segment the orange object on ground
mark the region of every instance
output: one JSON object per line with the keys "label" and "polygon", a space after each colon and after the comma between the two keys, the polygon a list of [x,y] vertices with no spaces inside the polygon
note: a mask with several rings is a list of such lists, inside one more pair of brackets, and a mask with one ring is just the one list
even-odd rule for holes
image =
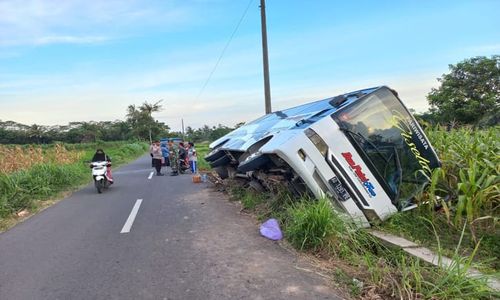
{"label": "orange object on ground", "polygon": [[193,183],[201,183],[201,176],[198,174],[196,174],[192,176],[192,179]]}

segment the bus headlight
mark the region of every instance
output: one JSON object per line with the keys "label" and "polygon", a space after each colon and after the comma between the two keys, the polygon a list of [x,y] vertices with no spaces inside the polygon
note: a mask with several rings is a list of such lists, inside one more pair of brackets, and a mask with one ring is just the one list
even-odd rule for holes
{"label": "bus headlight", "polygon": [[322,138],[313,130],[309,128],[305,130],[305,133],[306,135],[316,147],[323,157],[326,157],[328,150],[328,146]]}

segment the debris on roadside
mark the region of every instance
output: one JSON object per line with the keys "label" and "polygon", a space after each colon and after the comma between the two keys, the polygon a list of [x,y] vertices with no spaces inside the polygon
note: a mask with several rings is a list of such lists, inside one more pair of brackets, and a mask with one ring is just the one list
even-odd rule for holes
{"label": "debris on roadside", "polygon": [[261,235],[269,239],[274,240],[281,240],[283,237],[278,221],[275,219],[269,219],[260,226],[260,231]]}
{"label": "debris on roadside", "polygon": [[213,172],[208,172],[208,173],[201,175],[204,176],[208,179],[209,183],[210,182],[214,185],[217,190],[217,191],[222,192],[226,190],[224,183],[224,182],[217,173]]}
{"label": "debris on roadside", "polygon": [[22,218],[23,217],[27,216],[28,214],[29,216],[29,211],[25,209],[21,211],[16,213],[17,216]]}
{"label": "debris on roadside", "polygon": [[192,182],[195,183],[201,183],[202,181],[201,175],[198,174],[194,174],[192,177]]}

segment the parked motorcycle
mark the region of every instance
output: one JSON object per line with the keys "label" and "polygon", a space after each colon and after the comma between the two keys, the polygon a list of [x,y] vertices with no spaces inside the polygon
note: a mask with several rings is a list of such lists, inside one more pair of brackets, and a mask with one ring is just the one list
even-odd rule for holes
{"label": "parked motorcycle", "polygon": [[102,193],[103,190],[107,188],[113,183],[112,179],[108,177],[108,168],[111,167],[111,163],[106,161],[101,161],[99,162],[93,162],[89,165],[92,169],[92,175],[94,180],[94,184],[96,188],[98,193]]}
{"label": "parked motorcycle", "polygon": [[189,170],[190,168],[188,161],[185,159],[179,159],[179,173],[183,174],[184,173],[187,171],[185,170]]}

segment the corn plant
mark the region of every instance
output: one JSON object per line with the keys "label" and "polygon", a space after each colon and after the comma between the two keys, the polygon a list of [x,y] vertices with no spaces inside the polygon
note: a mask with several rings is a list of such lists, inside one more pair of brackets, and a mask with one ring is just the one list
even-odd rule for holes
{"label": "corn plant", "polygon": [[[477,131],[465,128],[449,131],[449,132],[437,127],[429,131],[428,135],[442,160],[443,166],[433,172],[428,193],[424,195],[422,201],[428,201],[432,204],[442,206],[448,221],[456,226],[461,226],[463,222],[467,222],[475,240],[475,229],[482,225],[484,230],[493,230],[498,222],[500,202],[500,127],[494,127],[487,130]],[[450,200],[444,203],[443,198]]]}

